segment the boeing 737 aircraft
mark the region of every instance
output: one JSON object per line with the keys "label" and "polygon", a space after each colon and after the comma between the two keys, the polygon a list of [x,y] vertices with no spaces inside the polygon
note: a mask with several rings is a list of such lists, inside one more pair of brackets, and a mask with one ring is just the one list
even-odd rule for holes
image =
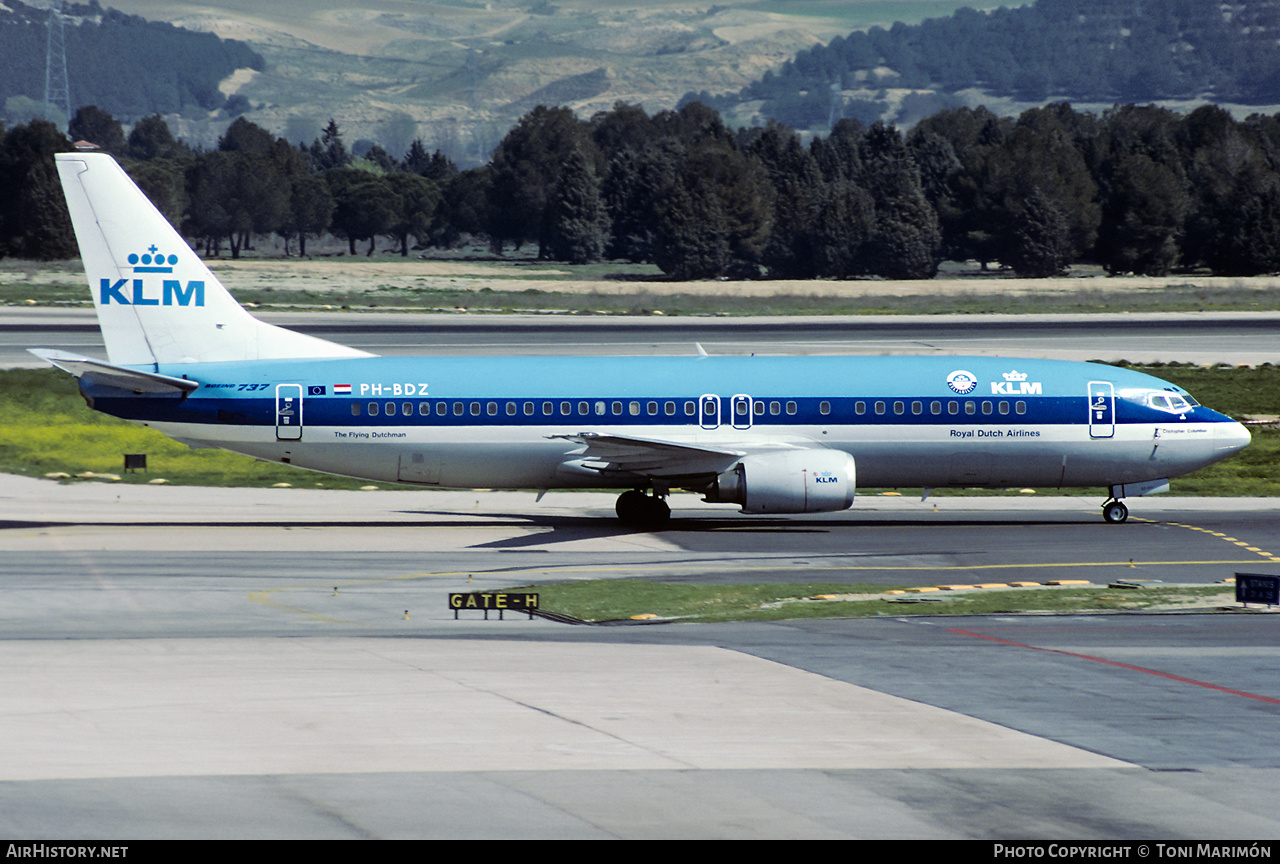
{"label": "boeing 737 aircraft", "polygon": [[1165,381],[1132,371],[1088,363],[982,357],[821,357],[405,358],[381,357],[266,324],[246,312],[115,162],[106,153],[58,153],[57,165],[106,346],[107,362],[44,349],[33,353],[75,376],[90,407],[161,431],[194,446],[212,446],[323,472],[424,486],[529,489],[604,487],[623,489],[615,507],[621,520],[660,525],[671,514],[665,499],[673,488],[696,490],[706,502],[736,504],[746,513],[805,513],[850,508],[857,487],[1107,487],[1103,518],[1122,523],[1129,513],[1121,499],[1166,490],[1168,479],[1211,464],[1245,447],[1248,430]]}

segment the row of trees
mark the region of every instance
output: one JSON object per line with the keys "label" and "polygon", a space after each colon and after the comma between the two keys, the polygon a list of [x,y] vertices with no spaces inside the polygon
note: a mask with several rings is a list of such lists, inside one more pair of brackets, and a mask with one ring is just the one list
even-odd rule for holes
{"label": "row of trees", "polygon": [[[358,160],[349,153],[334,122],[308,147],[294,147],[242,118],[231,125],[213,152],[193,151],[174,139],[158,116],[139,122],[126,138],[116,120],[96,109],[80,109],[70,132],[113,151],[167,216],[212,255],[226,245],[234,257],[257,236],[275,232],[305,255],[307,240],[329,232],[372,253],[379,238],[388,238],[402,255],[416,246],[452,247],[468,238],[485,237],[494,253],[535,243],[541,258],[579,263],[605,258],[654,263],[675,279],[759,276],[929,278],[944,259],[974,260],[1034,277],[1059,274],[1074,262],[1097,261],[1113,273],[1165,274],[1180,268],[1243,276],[1280,270],[1280,117],[1254,116],[1241,123],[1212,105],[1183,116],[1157,107],[1120,106],[1097,117],[1058,103],[1004,119],[980,108],[942,111],[925,119],[904,136],[891,125],[840,121],[828,136],[806,143],[784,126],[731,131],[710,108],[693,103],[655,116],[623,103],[584,122],[566,108],[535,108],[508,133],[485,166],[464,172],[417,142],[399,160],[375,146]],[[0,147],[0,254],[58,258],[72,250],[49,155],[70,145],[52,126],[39,121],[5,132]]]}

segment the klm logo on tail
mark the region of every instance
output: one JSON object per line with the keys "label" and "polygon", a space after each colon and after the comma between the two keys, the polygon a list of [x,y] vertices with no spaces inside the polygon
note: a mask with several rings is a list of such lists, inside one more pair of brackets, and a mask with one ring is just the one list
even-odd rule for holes
{"label": "klm logo on tail", "polygon": [[173,266],[178,263],[178,256],[174,254],[167,255],[157,254],[158,248],[153,243],[143,255],[132,253],[128,256],[128,261],[136,273],[172,273]]}
{"label": "klm logo on tail", "polygon": [[[104,277],[100,281],[100,305],[168,306],[205,306],[205,283],[201,280],[189,280],[184,288],[180,280],[162,279],[159,296],[154,292],[154,281],[149,283],[142,278],[112,280]],[[163,255],[153,243],[144,254],[131,253],[127,259],[135,274],[163,274],[172,272],[179,259],[176,254]],[[148,297],[148,286],[153,290]],[[131,283],[127,294],[125,287]]]}

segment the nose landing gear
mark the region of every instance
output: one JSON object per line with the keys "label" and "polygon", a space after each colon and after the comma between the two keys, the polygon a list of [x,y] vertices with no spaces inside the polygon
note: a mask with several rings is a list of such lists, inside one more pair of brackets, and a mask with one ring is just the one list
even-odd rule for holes
{"label": "nose landing gear", "polygon": [[1127,520],[1129,513],[1127,506],[1119,500],[1113,499],[1108,499],[1102,506],[1102,511],[1104,520],[1109,523],[1123,523]]}
{"label": "nose landing gear", "polygon": [[659,494],[648,495],[642,490],[636,489],[624,493],[617,499],[615,510],[620,521],[631,526],[651,528],[664,526],[670,519],[670,508]]}

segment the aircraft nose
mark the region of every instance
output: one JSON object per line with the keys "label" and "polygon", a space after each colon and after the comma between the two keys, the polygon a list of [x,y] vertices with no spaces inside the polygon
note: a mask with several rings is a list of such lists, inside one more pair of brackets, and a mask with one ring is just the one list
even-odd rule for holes
{"label": "aircraft nose", "polygon": [[1237,422],[1215,424],[1215,448],[1222,457],[1238,452],[1251,442],[1251,433],[1246,427]]}

